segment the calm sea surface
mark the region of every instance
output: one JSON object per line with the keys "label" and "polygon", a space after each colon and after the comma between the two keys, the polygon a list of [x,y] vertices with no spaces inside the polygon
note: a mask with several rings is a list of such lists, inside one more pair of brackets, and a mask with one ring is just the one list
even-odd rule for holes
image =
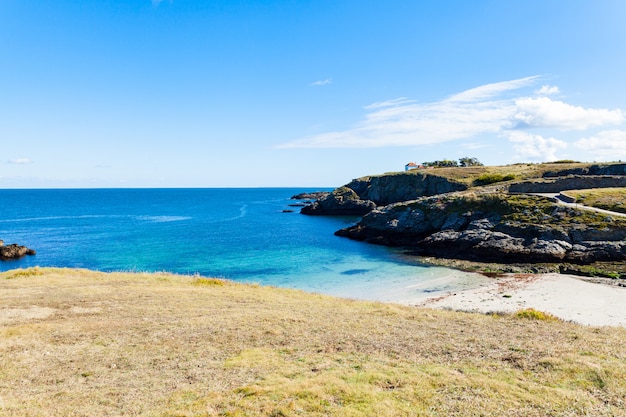
{"label": "calm sea surface", "polygon": [[[423,266],[394,249],[357,242],[334,236],[333,232],[354,223],[358,219],[349,217],[321,217],[300,215],[289,197],[306,189],[262,188],[258,189],[132,189],[0,190],[0,237],[6,244],[17,243],[35,249],[38,254],[13,261],[0,262],[0,271],[37,266],[84,268],[103,271],[165,271],[183,274],[198,274],[266,285],[281,286],[356,298],[404,302],[435,293],[480,285],[486,280],[479,275],[464,273],[445,268]],[[282,212],[288,209],[296,210],[292,213]]]}

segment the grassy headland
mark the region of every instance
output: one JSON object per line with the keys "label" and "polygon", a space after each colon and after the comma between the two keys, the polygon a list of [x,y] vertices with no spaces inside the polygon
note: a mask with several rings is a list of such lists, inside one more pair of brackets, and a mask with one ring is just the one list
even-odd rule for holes
{"label": "grassy headland", "polygon": [[576,190],[570,190],[563,193],[574,198],[577,203],[621,213],[626,213],[626,188],[608,188],[604,189]]}
{"label": "grassy headland", "polygon": [[521,416],[626,415],[626,329],[586,327],[560,321],[529,311],[514,315],[481,315],[411,308],[398,305],[345,300],[291,290],[237,284],[220,280],[159,274],[107,274],[81,270],[33,269],[0,273],[0,416],[82,416],[105,415],[163,416],[358,416],[362,415],[391,416]]}
{"label": "grassy headland", "polygon": [[[569,162],[565,163],[543,163],[539,164],[523,163],[499,166],[446,167],[438,167],[426,170],[413,170],[408,172],[410,174],[418,175],[424,172],[464,183],[469,186],[484,185],[480,178],[499,178],[504,181],[515,180],[525,180],[540,179],[550,173],[566,172],[576,170],[582,170],[589,169],[593,164],[589,163],[575,162]],[[383,175],[406,175],[408,173],[407,172],[387,173]]]}

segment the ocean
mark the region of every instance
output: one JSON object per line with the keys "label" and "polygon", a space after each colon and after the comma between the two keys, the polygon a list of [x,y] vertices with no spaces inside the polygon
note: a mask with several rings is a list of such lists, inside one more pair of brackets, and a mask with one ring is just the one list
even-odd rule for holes
{"label": "ocean", "polygon": [[0,263],[0,271],[38,266],[49,267],[85,268],[101,271],[163,272],[225,278],[235,281],[293,288],[351,298],[385,301],[406,302],[459,289],[477,287],[487,280],[480,275],[421,264],[398,249],[372,245],[334,236],[334,231],[355,223],[359,218],[340,216],[302,216],[290,196],[309,190],[297,188],[259,188],[229,189],[78,189],[0,190],[0,237],[6,244],[17,243],[36,250],[38,254]]}

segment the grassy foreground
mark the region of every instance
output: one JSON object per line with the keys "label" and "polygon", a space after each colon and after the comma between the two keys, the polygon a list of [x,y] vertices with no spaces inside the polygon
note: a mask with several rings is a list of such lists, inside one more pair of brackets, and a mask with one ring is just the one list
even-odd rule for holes
{"label": "grassy foreground", "polygon": [[518,315],[480,315],[412,308],[389,304],[343,300],[298,291],[239,284],[212,279],[156,274],[106,274],[82,270],[32,269],[0,273],[0,416],[341,416],[521,416],[626,415],[626,329],[585,327],[526,312]]}

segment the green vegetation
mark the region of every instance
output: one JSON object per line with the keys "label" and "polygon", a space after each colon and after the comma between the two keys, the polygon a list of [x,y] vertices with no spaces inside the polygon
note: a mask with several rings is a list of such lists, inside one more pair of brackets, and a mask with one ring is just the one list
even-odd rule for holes
{"label": "green vegetation", "polygon": [[515,179],[515,175],[509,174],[503,175],[499,173],[486,173],[481,175],[474,180],[473,185],[478,186],[488,185],[499,182],[508,181]]}
{"label": "green vegetation", "polygon": [[195,285],[197,278],[159,274],[107,274],[88,271],[42,269],[43,275],[0,273],[0,414],[9,416],[72,415],[191,416],[486,416],[519,415],[530,416],[623,415],[626,389],[626,329],[586,327],[556,320],[542,320],[540,313],[485,315],[421,309],[390,304],[344,300],[297,291],[236,284],[225,280],[222,285]]}
{"label": "green vegetation", "polygon": [[463,157],[458,160],[458,162],[455,160],[448,160],[446,159],[442,160],[438,160],[430,162],[423,162],[422,165],[426,167],[435,167],[439,168],[444,167],[465,167],[484,166],[477,158]]}
{"label": "green vegetation", "polygon": [[544,163],[545,164],[570,164],[579,163],[579,162],[574,160],[570,160],[564,159],[565,160],[560,160]]}
{"label": "green vegetation", "polygon": [[622,213],[626,213],[626,188],[606,188],[602,189],[574,190],[563,192],[563,194],[570,196],[576,199],[576,202],[582,204],[589,206]]}
{"label": "green vegetation", "polygon": [[559,319],[547,313],[536,310],[532,308],[528,308],[526,309],[520,310],[515,313],[514,312],[514,316],[518,318],[525,319],[545,321],[554,321]]}
{"label": "green vegetation", "polygon": [[564,264],[559,266],[560,268],[559,272],[564,273],[581,275],[589,277],[594,277],[614,279],[626,279],[626,264],[623,262],[598,262],[588,265],[580,265]]}
{"label": "green vegetation", "polygon": [[[408,207],[421,210],[426,213],[438,212],[453,213],[464,213],[477,211],[501,217],[503,221],[529,225],[544,225],[547,221],[553,226],[558,226],[574,228],[582,225],[602,229],[617,227],[626,227],[626,218],[617,217],[613,218],[608,215],[586,210],[555,205],[549,198],[530,195],[512,195],[504,193],[480,193],[471,190],[451,195],[428,197],[409,203]],[[395,210],[402,211],[408,206],[398,205]]]}
{"label": "green vegetation", "polygon": [[459,166],[461,167],[482,166],[484,165],[476,158],[465,157],[459,159]]}

